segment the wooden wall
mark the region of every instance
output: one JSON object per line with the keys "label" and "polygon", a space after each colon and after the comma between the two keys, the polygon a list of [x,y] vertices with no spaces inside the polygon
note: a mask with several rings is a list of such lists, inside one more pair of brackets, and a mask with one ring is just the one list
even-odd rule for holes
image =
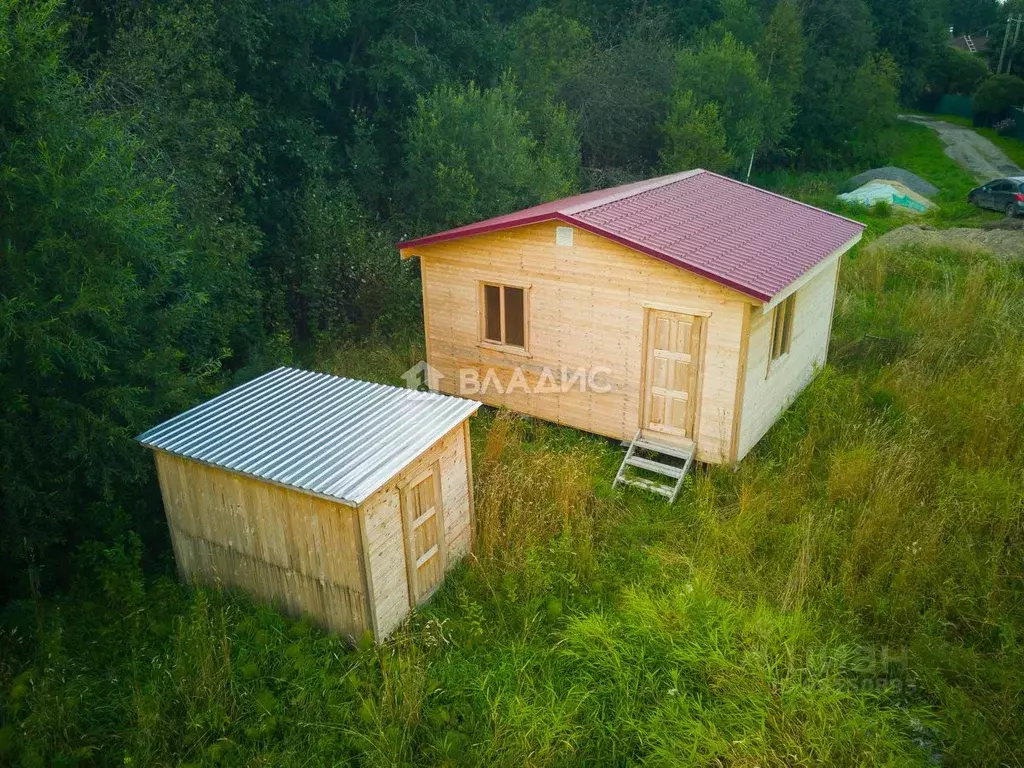
{"label": "wooden wall", "polygon": [[363,517],[365,550],[368,554],[375,633],[380,638],[385,637],[402,623],[410,609],[410,598],[406,564],[401,501],[402,489],[413,479],[435,462],[439,462],[442,491],[442,511],[446,545],[446,570],[471,550],[473,530],[472,505],[472,486],[470,478],[470,453],[468,420],[447,434],[359,507]]}
{"label": "wooden wall", "polygon": [[[404,255],[420,256],[423,281],[428,362],[443,375],[437,389],[460,395],[459,368],[476,368],[482,380],[487,368],[494,367],[504,383],[510,381],[514,366],[522,365],[528,385],[534,386],[546,366],[559,376],[563,365],[570,370],[603,366],[610,370],[611,391],[604,394],[558,391],[535,394],[522,391],[463,393],[475,399],[613,438],[631,439],[639,426],[645,306],[707,315],[707,342],[702,372],[703,384],[697,432],[698,459],[715,463],[729,460],[738,392],[737,385],[743,325],[751,300],[727,288],[583,230],[574,227],[574,244],[568,247],[555,245],[556,221],[424,246]],[[480,343],[479,285],[483,281],[529,286],[529,357],[492,349]]]}
{"label": "wooden wall", "polygon": [[797,290],[790,353],[769,365],[772,312],[763,313],[759,307],[751,310],[750,326],[737,459],[741,459],[762,437],[813,378],[817,367],[823,366],[826,360],[832,320],[837,278],[841,256]]}
{"label": "wooden wall", "polygon": [[212,585],[219,584],[242,589],[292,615],[310,615],[331,630],[355,639],[371,626],[367,591],[364,586],[363,561],[358,515],[354,508],[157,451],[156,464],[177,563],[183,578]]}

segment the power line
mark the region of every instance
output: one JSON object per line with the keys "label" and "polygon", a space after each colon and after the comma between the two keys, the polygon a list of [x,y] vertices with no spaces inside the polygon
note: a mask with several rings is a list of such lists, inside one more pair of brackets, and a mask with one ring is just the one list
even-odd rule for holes
{"label": "power line", "polygon": [[[1003,69],[1003,65],[1010,37],[1011,25],[1016,25],[1013,41],[1014,48],[1016,46],[1020,33],[1022,23],[1024,23],[1024,15],[1007,17],[1004,38],[996,74],[1000,74]],[[1007,73],[1009,73],[1012,66],[1012,52],[1007,62]]]}

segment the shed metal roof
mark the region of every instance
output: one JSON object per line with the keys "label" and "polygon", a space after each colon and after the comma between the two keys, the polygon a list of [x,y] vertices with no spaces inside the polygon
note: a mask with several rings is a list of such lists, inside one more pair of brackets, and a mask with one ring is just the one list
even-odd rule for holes
{"label": "shed metal roof", "polygon": [[434,243],[556,219],[590,231],[763,301],[769,300],[823,260],[857,240],[865,226],[850,219],[706,170],[698,169],[562,199],[398,244],[399,249],[410,249]]}
{"label": "shed metal roof", "polygon": [[137,440],[145,446],[352,505],[360,504],[448,432],[474,413],[481,404],[471,400],[282,367],[234,388],[139,435]]}

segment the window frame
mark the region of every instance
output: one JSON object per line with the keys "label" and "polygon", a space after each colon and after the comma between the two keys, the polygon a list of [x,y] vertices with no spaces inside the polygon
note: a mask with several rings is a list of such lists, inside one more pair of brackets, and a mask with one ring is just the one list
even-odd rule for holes
{"label": "window frame", "polygon": [[[490,280],[481,280],[478,287],[478,300],[479,346],[500,351],[529,357],[530,337],[530,293],[531,285],[517,282]],[[505,300],[505,292],[508,288],[521,290],[523,294],[523,346],[507,343]],[[501,341],[496,341],[487,337],[487,313],[486,290],[489,287],[499,288],[499,311]]]}
{"label": "window frame", "polygon": [[788,357],[791,351],[794,325],[797,293],[795,291],[776,305],[772,311],[769,339],[768,367],[770,372],[772,368]]}

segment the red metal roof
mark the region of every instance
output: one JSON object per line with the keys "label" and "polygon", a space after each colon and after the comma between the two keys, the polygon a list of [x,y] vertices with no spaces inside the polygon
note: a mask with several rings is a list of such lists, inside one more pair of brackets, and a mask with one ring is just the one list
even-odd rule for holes
{"label": "red metal roof", "polygon": [[580,227],[764,301],[770,301],[774,295],[862,233],[864,224],[708,171],[696,170],[574,196],[397,244],[404,249],[556,219]]}

